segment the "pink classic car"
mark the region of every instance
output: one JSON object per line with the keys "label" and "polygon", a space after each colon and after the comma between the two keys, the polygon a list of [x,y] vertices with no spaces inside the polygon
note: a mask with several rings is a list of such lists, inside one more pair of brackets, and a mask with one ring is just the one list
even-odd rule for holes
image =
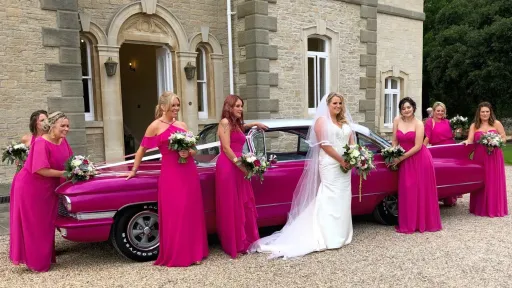
{"label": "pink classic car", "polygon": [[[159,155],[148,156],[154,160],[144,161],[136,178],[126,181],[124,176],[131,168],[131,162],[115,166],[90,181],[73,184],[69,182],[62,184],[56,191],[60,196],[59,214],[56,226],[65,239],[78,242],[91,242],[110,241],[120,254],[137,261],[148,261],[156,258],[159,249],[159,232],[157,198],[157,182],[160,170]],[[270,128],[265,132],[253,129],[247,133],[247,141],[244,149],[267,157],[273,154],[277,156],[278,163],[270,168],[266,173],[264,182],[252,181],[259,216],[258,223],[259,227],[281,225],[285,223],[296,184],[302,172],[308,147],[305,140],[311,120],[259,120]],[[372,214],[377,221],[384,224],[393,225],[397,220],[397,172],[389,171],[378,152],[391,144],[362,125],[355,125],[357,143],[365,146],[375,153],[375,162],[377,167],[363,183],[361,202],[358,195],[359,177],[353,170],[352,175],[352,211],[353,215]],[[475,191],[484,186],[482,167],[468,159],[473,147],[461,145],[448,145],[430,148],[435,164],[439,199]],[[199,146],[198,154],[195,159],[199,169],[204,202],[204,211],[208,233],[215,233],[215,162],[219,152],[219,145],[216,133],[216,124],[206,127],[200,134],[200,142],[209,144]]]}

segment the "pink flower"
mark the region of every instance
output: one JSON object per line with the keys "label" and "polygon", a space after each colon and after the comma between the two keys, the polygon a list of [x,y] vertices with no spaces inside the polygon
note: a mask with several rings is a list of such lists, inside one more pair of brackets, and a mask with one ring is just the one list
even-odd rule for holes
{"label": "pink flower", "polygon": [[260,160],[256,160],[253,162],[256,167],[260,167],[261,165],[261,164]]}

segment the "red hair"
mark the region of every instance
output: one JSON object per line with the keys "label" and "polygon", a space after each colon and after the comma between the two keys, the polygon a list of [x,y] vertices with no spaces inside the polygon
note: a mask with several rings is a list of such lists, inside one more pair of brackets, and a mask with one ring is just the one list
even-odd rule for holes
{"label": "red hair", "polygon": [[234,115],[233,110],[234,107],[239,99],[242,103],[242,108],[244,104],[244,102],[239,95],[229,94],[225,99],[223,106],[222,114],[221,117],[227,119],[229,123],[231,129],[239,129],[243,132],[244,131],[243,126],[243,110],[240,118],[238,118]]}

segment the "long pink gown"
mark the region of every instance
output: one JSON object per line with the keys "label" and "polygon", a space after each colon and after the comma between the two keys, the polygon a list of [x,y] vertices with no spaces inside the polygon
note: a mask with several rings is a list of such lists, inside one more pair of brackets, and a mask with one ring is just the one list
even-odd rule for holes
{"label": "long pink gown", "polygon": [[449,120],[445,119],[435,123],[435,125],[431,122],[436,121],[432,118],[428,118],[425,123],[425,135],[429,138],[429,142],[432,146],[441,145],[451,144],[455,144],[457,142],[453,138],[453,136]]}
{"label": "long pink gown", "polygon": [[[422,232],[434,232],[442,229],[437,192],[435,173],[432,157],[427,148],[422,144],[422,148],[415,154],[401,162],[399,166],[398,177],[398,225],[395,230],[400,233],[413,233],[417,231]],[[404,134],[401,130],[398,130],[396,135],[398,143],[408,152],[415,144],[416,131],[410,131]]]}
{"label": "long pink gown", "polygon": [[158,147],[162,155],[160,176],[158,182],[159,246],[158,257],[154,264],[169,267],[186,267],[204,259],[208,256],[208,250],[207,235],[205,223],[203,202],[198,171],[192,157],[188,158],[187,163],[180,164],[178,152],[168,149],[168,139],[174,132],[184,132],[186,131],[172,124],[165,131],[156,136],[143,138],[141,145],[147,149]]}
{"label": "long pink gown", "polygon": [[39,272],[45,272],[49,270],[52,263],[55,263],[55,224],[58,206],[58,196],[54,192],[57,187],[64,179],[55,177],[45,177],[36,173],[39,169],[48,168],[62,171],[66,162],[72,154],[71,148],[65,138],[58,146],[41,137],[36,139],[32,145],[26,163],[16,177],[16,183],[13,193],[13,202],[11,206],[11,212],[12,220],[10,228],[10,240],[11,244],[10,259],[15,265],[24,264],[31,270]]}
{"label": "long pink gown", "polygon": [[[13,221],[14,217],[13,218],[14,206],[14,189],[17,176],[20,173],[16,173],[15,175],[14,173],[13,179],[11,184],[10,195],[10,199],[9,203],[10,207],[10,219],[9,217],[10,223],[10,227],[14,226],[13,225]],[[35,136],[32,136],[29,148],[33,148],[33,144],[36,138]],[[10,241],[10,255],[12,254],[13,250],[13,243],[14,242]]]}
{"label": "long pink gown", "polygon": [[[221,244],[223,250],[232,258],[236,258],[238,253],[246,253],[250,245],[260,238],[256,221],[257,215],[254,196],[250,180],[244,179],[244,174],[226,155],[222,150],[216,164],[216,217],[217,231]],[[242,156],[242,150],[246,140],[245,136],[240,130],[230,132],[230,147],[237,157]]]}
{"label": "long pink gown", "polygon": [[[454,140],[452,130],[450,125],[450,121],[446,119],[442,119],[441,121],[434,123],[434,118],[430,118],[426,120],[424,127],[425,127],[425,134],[429,139],[429,143],[433,146],[439,145],[456,144],[456,141]],[[443,199],[444,204],[450,206],[454,206],[457,202],[457,198],[460,198],[462,196],[454,196]]]}
{"label": "long pink gown", "polygon": [[[470,193],[470,213],[478,216],[495,217],[502,217],[508,215],[508,210],[504,158],[502,149],[495,149],[489,156],[487,153],[487,148],[483,145],[477,143],[482,135],[483,131],[476,131],[474,136],[475,148],[473,159],[483,165],[485,176],[485,187],[478,191]],[[488,130],[492,132],[497,130]]]}

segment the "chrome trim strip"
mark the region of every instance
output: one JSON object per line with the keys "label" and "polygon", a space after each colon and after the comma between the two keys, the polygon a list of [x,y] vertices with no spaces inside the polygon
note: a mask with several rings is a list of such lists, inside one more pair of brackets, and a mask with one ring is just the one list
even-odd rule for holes
{"label": "chrome trim strip", "polygon": [[113,218],[115,214],[118,211],[105,211],[101,212],[80,212],[75,214],[71,213],[70,212],[70,216],[78,220],[91,220],[98,219]]}
{"label": "chrome trim strip", "polygon": [[441,185],[437,186],[437,188],[441,188],[457,186],[470,185],[475,184],[479,184],[484,182],[482,181],[478,181],[474,182],[469,182],[457,184],[445,185]]}

